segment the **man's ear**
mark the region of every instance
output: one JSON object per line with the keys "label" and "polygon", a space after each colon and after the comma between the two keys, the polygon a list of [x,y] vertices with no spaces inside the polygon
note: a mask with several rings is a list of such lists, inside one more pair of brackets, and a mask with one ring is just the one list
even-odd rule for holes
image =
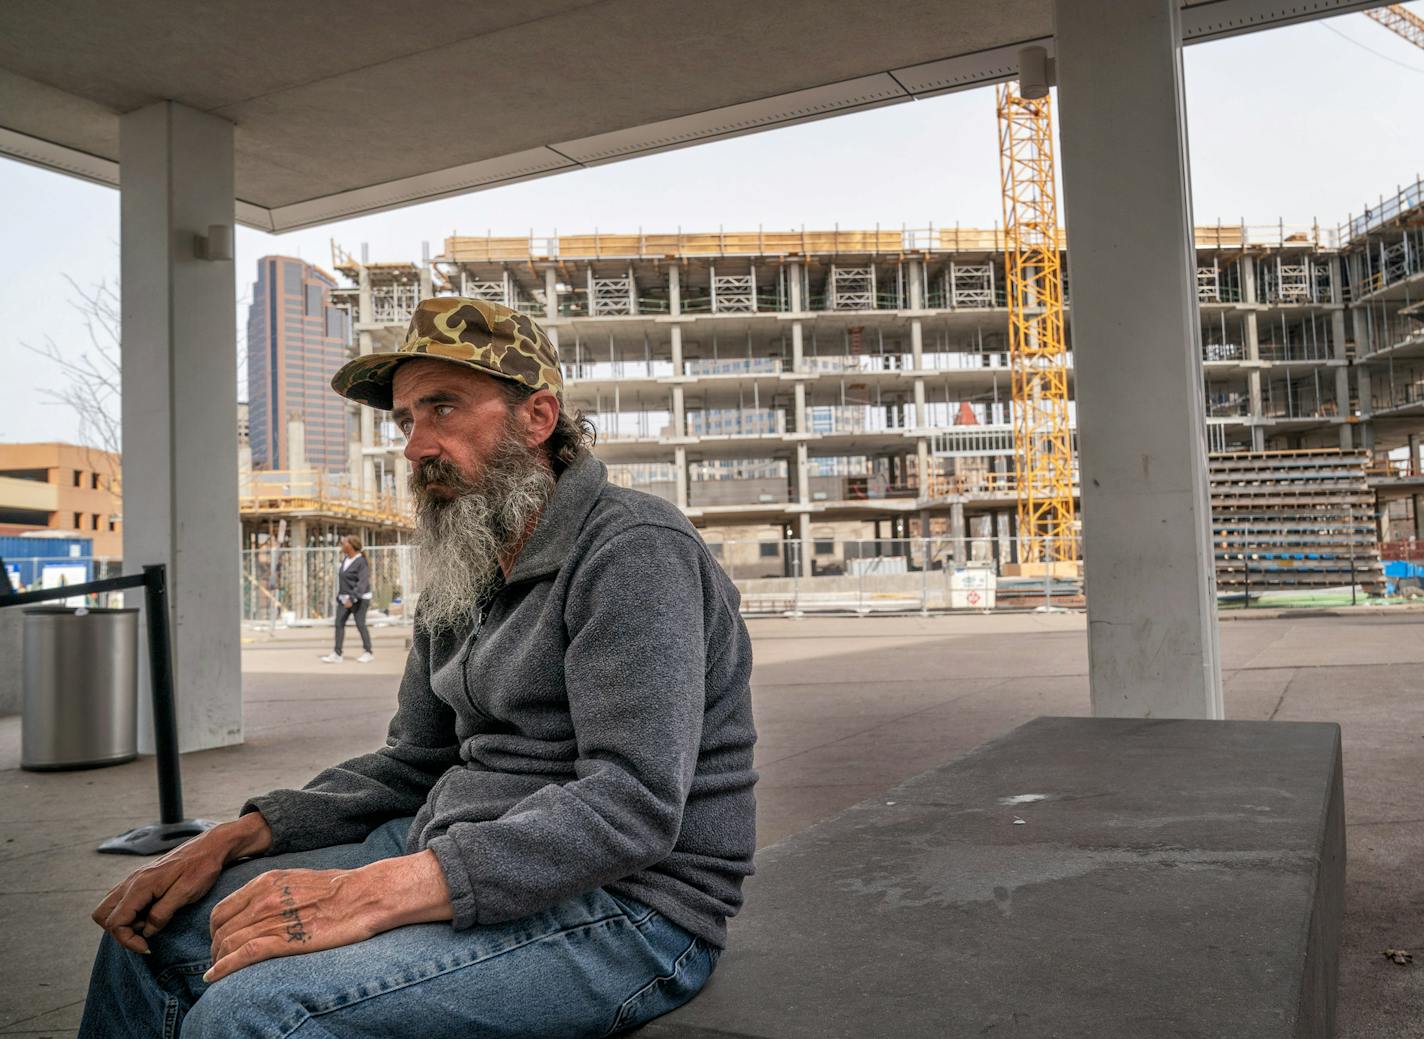
{"label": "man's ear", "polygon": [[525,416],[525,436],[527,447],[536,447],[547,441],[552,434],[557,424],[560,412],[560,405],[557,397],[547,389],[537,391],[524,401],[521,406]]}

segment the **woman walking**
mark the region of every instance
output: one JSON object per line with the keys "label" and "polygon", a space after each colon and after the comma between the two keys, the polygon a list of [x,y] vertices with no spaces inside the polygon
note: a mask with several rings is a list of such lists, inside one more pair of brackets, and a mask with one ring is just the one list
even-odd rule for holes
{"label": "woman walking", "polygon": [[353,616],[365,650],[357,660],[361,663],[369,663],[373,658],[371,642],[365,619],[371,598],[369,564],[363,553],[361,541],[355,535],[345,535],[340,542],[344,557],[339,575],[336,618],[335,647],[333,653],[320,658],[324,663],[341,663],[346,619]]}

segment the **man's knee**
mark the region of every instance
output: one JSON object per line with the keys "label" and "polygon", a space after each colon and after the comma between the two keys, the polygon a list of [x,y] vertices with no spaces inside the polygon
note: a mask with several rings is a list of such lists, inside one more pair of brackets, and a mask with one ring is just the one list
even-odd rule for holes
{"label": "man's knee", "polygon": [[287,987],[261,978],[260,964],[236,972],[208,986],[184,1018],[180,1035],[182,1039],[264,1039],[288,1035],[310,1016],[308,1010],[287,994]]}

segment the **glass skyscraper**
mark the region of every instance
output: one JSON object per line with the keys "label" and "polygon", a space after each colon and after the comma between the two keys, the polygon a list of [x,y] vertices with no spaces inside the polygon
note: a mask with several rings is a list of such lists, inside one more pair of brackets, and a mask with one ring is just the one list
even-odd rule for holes
{"label": "glass skyscraper", "polygon": [[[348,357],[351,332],[348,312],[331,304],[330,291],[336,285],[332,277],[313,265],[292,257],[270,256],[260,258],[248,316],[248,379],[250,440],[254,468],[285,470],[305,465],[332,472],[348,469],[350,438],[346,402],[331,389],[329,379]],[[305,428],[305,460],[288,457],[288,421],[300,416]]]}

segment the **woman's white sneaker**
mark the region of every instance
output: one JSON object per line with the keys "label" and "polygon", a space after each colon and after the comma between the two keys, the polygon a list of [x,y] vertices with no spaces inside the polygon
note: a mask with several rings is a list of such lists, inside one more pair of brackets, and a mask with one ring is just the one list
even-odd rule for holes
{"label": "woman's white sneaker", "polygon": [[364,652],[357,658],[357,662],[362,663],[369,663],[374,659],[372,653],[368,652]]}
{"label": "woman's white sneaker", "polygon": [[325,663],[339,663],[343,662],[343,658],[341,654],[335,653],[331,653],[320,658],[321,661]]}

